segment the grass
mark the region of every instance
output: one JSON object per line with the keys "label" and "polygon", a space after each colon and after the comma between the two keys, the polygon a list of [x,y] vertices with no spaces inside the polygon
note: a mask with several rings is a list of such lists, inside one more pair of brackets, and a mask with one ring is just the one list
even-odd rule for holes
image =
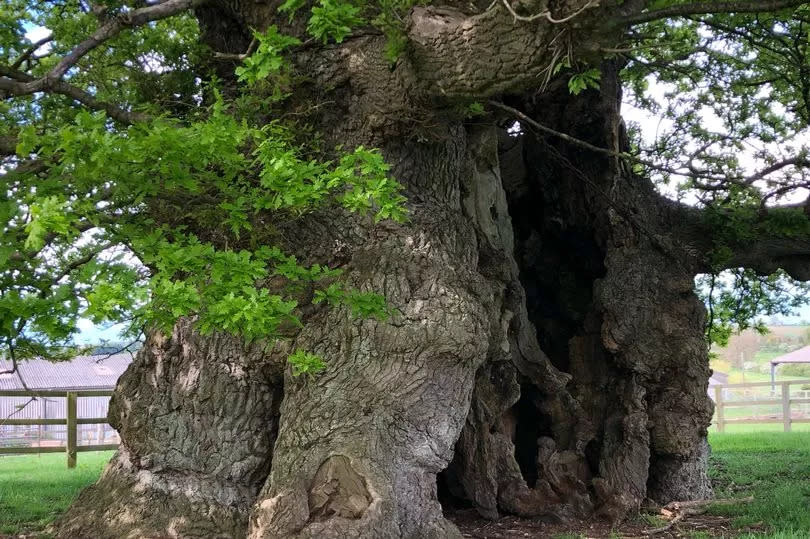
{"label": "grass", "polygon": [[[754,496],[752,503],[712,507],[710,513],[732,517],[734,527],[763,526],[769,531],[764,537],[787,539],[810,538],[810,433],[804,432],[778,433],[759,432],[739,434],[710,434],[712,452],[710,472],[715,488],[717,498],[737,498]],[[742,538],[759,537],[764,535],[740,534]]]}
{"label": "grass", "polygon": [[32,530],[41,530],[65,510],[80,490],[97,479],[103,467],[112,455],[112,450],[103,452],[88,452],[78,454],[77,468],[67,469],[65,455],[60,453],[31,456],[10,456],[0,458],[0,534],[17,534]]}
{"label": "grass", "polygon": [[[739,433],[710,433],[712,452],[710,472],[718,498],[742,498],[753,495],[755,501],[745,504],[712,506],[710,513],[731,517],[733,526],[741,530],[752,527],[766,531],[757,535],[740,533],[734,536],[746,539],[767,537],[773,539],[810,539],[810,432],[747,432]],[[79,490],[95,481],[112,452],[79,454],[77,469],[66,469],[65,455],[57,454],[0,458],[0,534],[13,534],[41,530],[66,509]],[[571,534],[555,536],[559,539],[574,539],[582,535]],[[689,537],[699,539],[707,536],[693,532]],[[752,425],[737,425],[749,429]],[[782,425],[772,425],[776,429]]]}

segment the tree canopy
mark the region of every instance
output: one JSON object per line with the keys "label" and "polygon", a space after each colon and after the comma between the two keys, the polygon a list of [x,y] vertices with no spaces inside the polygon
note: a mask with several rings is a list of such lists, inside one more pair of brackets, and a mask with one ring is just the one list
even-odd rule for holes
{"label": "tree canopy", "polygon": [[[807,136],[810,112],[810,3],[785,0],[756,1],[620,0],[513,3],[506,0],[465,5],[404,0],[288,0],[277,7],[277,25],[256,29],[239,54],[205,46],[194,11],[206,8],[206,0],[130,0],[76,1],[7,0],[0,9],[0,151],[3,189],[0,193],[0,338],[10,359],[64,355],[81,316],[99,323],[128,321],[133,337],[148,327],[170,328],[180,316],[194,316],[201,331],[225,330],[253,340],[283,336],[308,304],[348,305],[356,316],[385,318],[390,311],[381,295],[344,286],[339,270],[300,262],[277,247],[284,229],[308,212],[339,207],[377,221],[407,219],[406,201],[381,152],[365,147],[327,148],[308,124],[283,105],[303,84],[292,55],[313,47],[330,47],[363,34],[385,34],[391,70],[407,60],[415,64],[427,99],[439,98],[449,114],[472,117],[494,113],[489,100],[507,92],[563,80],[574,95],[598,87],[602,60],[618,63],[628,100],[666,119],[653,141],[630,125],[632,152],[603,148],[640,174],[655,178],[669,196],[686,200],[714,230],[708,274],[736,267],[733,279],[706,276],[707,299],[717,322],[709,337],[722,340],[731,327],[743,327],[758,314],[776,312],[801,302],[805,288],[788,277],[808,278],[788,262],[763,262],[740,247],[759,242],[779,242],[784,261],[795,256],[804,264],[810,254],[810,160]],[[537,51],[479,55],[478,30],[487,39],[542,39]],[[307,350],[298,350],[289,358],[297,372],[317,371],[321,361]],[[444,28],[425,21],[440,9],[450,10]],[[486,62],[503,62],[494,78],[480,72]],[[540,38],[536,29],[542,24],[550,29]],[[455,32],[467,31],[460,46]]]}

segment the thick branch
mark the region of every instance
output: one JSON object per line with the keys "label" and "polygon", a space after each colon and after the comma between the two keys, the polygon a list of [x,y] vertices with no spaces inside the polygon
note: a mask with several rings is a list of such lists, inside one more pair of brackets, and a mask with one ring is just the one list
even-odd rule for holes
{"label": "thick branch", "polygon": [[629,25],[638,24],[671,17],[726,13],[760,13],[777,11],[800,6],[807,3],[806,0],[739,0],[737,1],[712,1],[696,2],[672,6],[665,8],[628,15],[617,19],[619,23]]}
{"label": "thick branch", "polygon": [[810,159],[803,157],[793,157],[773,164],[750,176],[745,179],[745,184],[750,185],[757,181],[764,179],[771,174],[785,168],[793,166],[799,168],[810,168]]}
{"label": "thick branch", "polygon": [[[598,3],[568,0],[553,16],[544,12],[531,22],[532,18],[513,15],[514,9],[498,3],[484,13],[471,16],[450,8],[418,7],[413,9],[407,30],[409,41],[409,56],[417,77],[429,94],[436,96],[481,98],[530,86],[541,86],[550,79],[555,66],[572,52],[568,26],[558,23],[573,18],[577,23],[586,25],[595,23],[594,9],[583,10],[583,6],[595,7]],[[599,49],[593,44],[578,42],[577,49]]]}
{"label": "thick branch", "polygon": [[11,156],[16,155],[16,148],[18,141],[16,137],[9,135],[2,135],[0,138],[0,157],[7,157]]}
{"label": "thick branch", "polygon": [[[51,80],[45,90],[71,98],[89,109],[103,111],[112,118],[128,125],[138,122],[145,122],[151,119],[149,115],[127,110],[115,104],[100,100],[84,90],[60,80]],[[35,79],[29,75],[0,65],[0,90],[9,94],[18,96],[27,94],[27,85],[42,79]],[[0,142],[0,149],[4,154],[12,139]]]}
{"label": "thick branch", "polygon": [[[810,234],[777,235],[768,227],[764,227],[759,221],[742,224],[751,229],[744,239],[729,244],[728,235],[713,226],[707,216],[706,210],[668,200],[662,200],[661,213],[664,217],[661,233],[671,236],[674,242],[682,247],[695,262],[695,271],[701,273],[712,273],[720,270],[738,268],[750,268],[761,274],[771,274],[780,268],[796,279],[803,281],[810,281]],[[780,212],[792,212],[795,217],[796,207],[771,207],[759,218],[764,219],[777,217]],[[718,263],[715,255],[719,246],[729,249],[731,254]],[[718,246],[718,239],[722,235],[723,239]]]}

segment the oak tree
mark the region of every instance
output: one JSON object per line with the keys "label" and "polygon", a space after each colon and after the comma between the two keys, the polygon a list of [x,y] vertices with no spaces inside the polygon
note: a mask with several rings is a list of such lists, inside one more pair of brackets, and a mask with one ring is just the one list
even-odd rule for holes
{"label": "oak tree", "polygon": [[[810,3],[792,0],[500,0],[479,2],[392,0],[6,0],[0,10],[0,182],[0,337],[13,364],[29,357],[66,355],[78,318],[128,323],[133,336],[145,333],[145,344],[115,390],[109,416],[123,443],[97,483],[85,490],[52,530],[60,537],[459,537],[442,510],[468,503],[487,519],[500,515],[623,518],[648,498],[661,502],[711,497],[706,433],[711,417],[707,339],[720,340],[761,313],[781,310],[810,275],[809,158],[803,140],[810,117]],[[623,99],[666,119],[654,141],[621,120]],[[700,274],[711,318],[694,287]]]}

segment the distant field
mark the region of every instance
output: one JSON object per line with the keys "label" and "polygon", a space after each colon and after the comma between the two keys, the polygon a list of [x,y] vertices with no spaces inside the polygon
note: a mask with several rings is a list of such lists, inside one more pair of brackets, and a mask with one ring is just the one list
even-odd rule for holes
{"label": "distant field", "polygon": [[112,455],[113,451],[79,453],[77,467],[73,469],[67,469],[65,455],[53,453],[33,456],[8,456],[0,457],[0,534],[19,534],[24,532],[41,530],[52,521],[67,508],[77,493],[84,487],[96,481],[103,467]]}
{"label": "distant field", "polygon": [[754,360],[757,364],[763,364],[769,362],[773,359],[780,356],[785,354],[785,352],[780,352],[760,351],[755,355]]}
{"label": "distant field", "polygon": [[[729,374],[729,379],[728,383],[732,384],[741,383],[747,383],[770,382],[770,374],[748,371],[743,372],[742,370],[736,369],[732,369],[726,374]],[[792,380],[809,379],[807,377],[784,375],[777,373],[776,380],[777,382],[781,380]]]}
{"label": "distant field", "polygon": [[[793,432],[804,433],[810,433],[810,424],[806,423],[795,423],[791,425],[792,433],[783,433],[783,425],[780,423],[764,423],[762,424],[725,424],[725,432],[721,435],[738,434],[775,433],[793,434]],[[709,430],[711,436],[720,436],[721,434],[717,432],[716,427],[712,426]],[[810,445],[810,438],[808,442]]]}

